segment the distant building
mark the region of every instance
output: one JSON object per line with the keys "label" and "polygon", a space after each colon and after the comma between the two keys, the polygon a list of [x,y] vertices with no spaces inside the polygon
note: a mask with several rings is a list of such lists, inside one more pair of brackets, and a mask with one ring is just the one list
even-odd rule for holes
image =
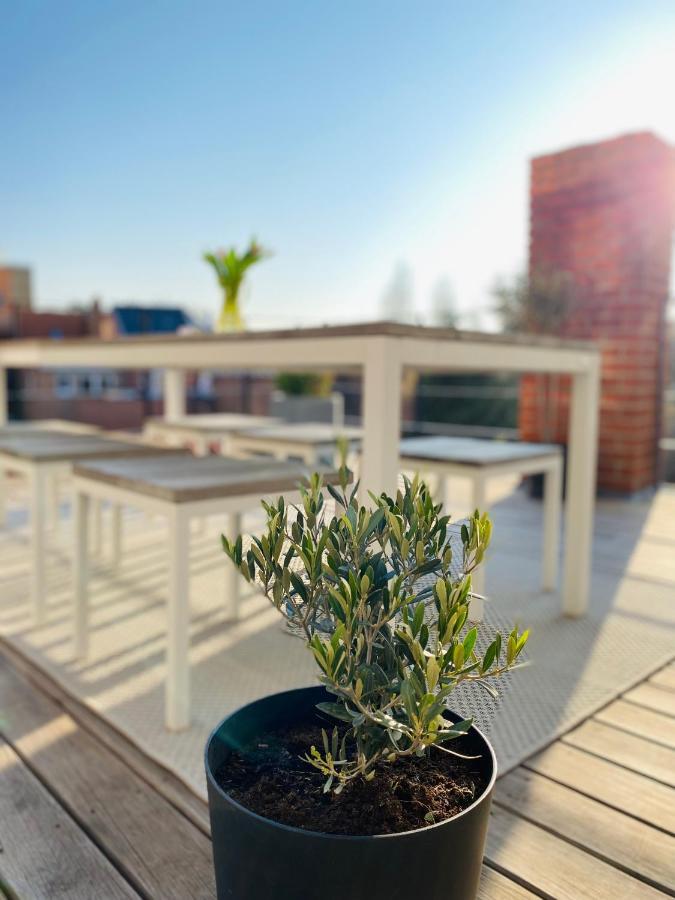
{"label": "distant building", "polygon": [[0,266],[0,308],[12,307],[25,310],[30,310],[32,302],[31,283],[31,271],[28,267]]}
{"label": "distant building", "polygon": [[[161,412],[162,380],[160,371],[138,371],[105,369],[55,368],[51,369],[9,371],[10,415],[17,419],[62,418],[88,422],[108,428],[139,428],[146,416]],[[14,303],[0,304],[0,340],[19,338],[53,339],[97,337],[112,340],[122,336],[161,333],[172,333],[194,327],[189,316],[181,308],[169,307],[117,306],[109,313],[102,313],[98,302],[93,302],[89,307],[68,312],[37,312]]]}

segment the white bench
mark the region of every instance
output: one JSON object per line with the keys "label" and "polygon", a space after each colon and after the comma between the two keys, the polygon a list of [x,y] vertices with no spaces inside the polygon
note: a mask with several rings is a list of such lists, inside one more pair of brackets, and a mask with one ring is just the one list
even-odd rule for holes
{"label": "white bench", "polygon": [[232,434],[229,443],[230,453],[235,456],[270,455],[278,459],[298,458],[311,466],[326,459],[338,464],[338,440],[346,439],[350,453],[360,449],[363,429],[351,426],[340,426],[324,423],[286,423],[238,431]]}
{"label": "white bench", "polygon": [[192,414],[169,420],[152,417],[144,423],[143,433],[145,438],[154,442],[171,446],[185,446],[189,444],[196,454],[200,456],[207,455],[213,447],[226,456],[230,451],[228,440],[234,431],[265,426],[279,422],[277,418],[234,413],[210,413],[208,414]]}
{"label": "white bench", "polygon": [[[563,456],[560,448],[556,445],[493,441],[459,437],[431,436],[402,439],[400,443],[400,464],[402,469],[436,473],[441,477],[440,500],[447,501],[447,479],[452,476],[467,477],[472,483],[472,509],[486,510],[486,484],[490,478],[511,474],[524,475],[542,473],[544,478],[543,513],[544,517],[543,542],[542,586],[545,591],[555,590],[557,585],[560,530]],[[485,570],[483,565],[477,570],[472,580],[474,590],[481,595],[485,593]],[[483,601],[475,597],[471,605],[471,617],[475,622],[483,618]]]}
{"label": "white bench", "polygon": [[[161,456],[141,459],[122,459],[85,463],[74,467],[75,517],[75,548],[74,571],[75,597],[74,650],[76,658],[87,657],[89,638],[88,592],[88,509],[91,499],[134,507],[167,518],[169,529],[168,545],[167,666],[165,717],[167,729],[176,730],[188,727],[190,718],[189,683],[189,528],[191,519],[223,514],[229,517],[226,530],[232,538],[241,532],[241,513],[257,506],[262,498],[275,498],[280,494],[296,497],[299,485],[310,473],[307,467],[299,463],[270,460],[237,460],[214,456],[202,458]],[[223,556],[225,599],[231,619],[237,620],[240,575],[234,566]],[[323,471],[324,482],[337,482],[337,473]]]}

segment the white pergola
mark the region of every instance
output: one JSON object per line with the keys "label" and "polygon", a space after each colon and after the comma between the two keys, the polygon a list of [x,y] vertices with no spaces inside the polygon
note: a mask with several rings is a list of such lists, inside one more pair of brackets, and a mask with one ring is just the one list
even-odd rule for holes
{"label": "white pergola", "polygon": [[565,614],[577,617],[585,612],[588,600],[597,450],[600,356],[592,344],[537,337],[493,335],[379,322],[367,324],[221,335],[199,334],[102,339],[16,340],[0,342],[0,426],[7,418],[6,369],[15,368],[74,367],[128,369],[164,369],[165,417],[170,420],[185,415],[185,371],[208,370],[276,369],[361,371],[363,380],[363,442],[361,474],[363,497],[368,490],[394,492],[398,479],[402,373],[407,368],[430,373],[459,371],[568,374],[572,381],[567,469],[566,534],[562,604]]}

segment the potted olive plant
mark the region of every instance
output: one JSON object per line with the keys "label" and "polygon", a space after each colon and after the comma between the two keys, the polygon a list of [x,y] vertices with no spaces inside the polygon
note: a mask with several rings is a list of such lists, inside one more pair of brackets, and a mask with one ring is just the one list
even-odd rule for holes
{"label": "potted olive plant", "polygon": [[372,495],[373,508],[360,507],[343,467],[339,487],[327,485],[336,507],[330,514],[319,475],[303,488],[301,506],[289,508],[281,497],[276,504],[264,504],[268,527],[245,551],[241,538],[222,541],[226,553],[248,581],[258,584],[307,645],[318,666],[320,686],[277,693],[250,704],[226,718],[212,733],[206,748],[206,767],[218,897],[244,900],[393,900],[423,896],[427,900],[471,900],[477,893],[496,764],[492,747],[472,723],[446,707],[457,684],[487,685],[515,666],[529,634],[496,635],[479,655],[476,628],[470,626],[471,574],[482,560],[490,539],[491,522],[477,511],[461,529],[461,558],[454,561],[448,519],[434,503],[425,484],[416,478],[394,497]]}

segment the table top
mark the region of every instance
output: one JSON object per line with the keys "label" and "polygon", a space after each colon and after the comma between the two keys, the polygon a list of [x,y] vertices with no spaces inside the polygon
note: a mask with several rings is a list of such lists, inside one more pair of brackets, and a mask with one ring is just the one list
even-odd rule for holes
{"label": "table top", "polygon": [[556,456],[561,454],[561,449],[558,445],[520,442],[511,442],[448,436],[424,436],[403,439],[400,443],[400,454],[402,458],[454,463],[479,467],[526,460],[539,457]]}
{"label": "table top", "polygon": [[97,426],[69,420],[55,419],[38,419],[30,420],[11,421],[0,427],[0,436],[7,434],[48,433],[52,434],[56,432],[69,434],[73,433],[82,434],[102,434],[101,429]]}
{"label": "table top", "polygon": [[188,452],[180,448],[158,449],[156,446],[118,439],[112,439],[97,435],[63,433],[52,431],[37,431],[30,430],[20,433],[0,434],[0,454],[6,456],[34,463],[68,462],[83,459],[114,457],[134,457],[150,454],[161,454],[183,455]]}
{"label": "table top", "polygon": [[338,472],[320,467],[309,467],[299,462],[255,459],[239,460],[219,456],[201,457],[185,456],[181,457],[159,456],[130,459],[108,459],[98,462],[86,462],[75,466],[73,474],[83,478],[105,483],[149,496],[175,503],[252,495],[259,497],[270,494],[292,491],[314,471],[320,471],[325,483],[338,483]]}
{"label": "table top", "polygon": [[354,426],[334,425],[327,423],[284,423],[261,428],[248,429],[239,431],[240,436],[249,439],[265,441],[282,441],[287,443],[310,444],[314,445],[333,444],[342,437],[350,441],[358,441],[362,439],[363,429]]}
{"label": "table top", "polygon": [[147,425],[151,425],[153,429],[170,432],[197,432],[220,434],[245,429],[272,425],[278,422],[277,418],[266,416],[259,416],[235,413],[214,413],[212,414],[202,414],[186,415],[174,420],[169,420],[159,417],[153,417],[145,421]]}

